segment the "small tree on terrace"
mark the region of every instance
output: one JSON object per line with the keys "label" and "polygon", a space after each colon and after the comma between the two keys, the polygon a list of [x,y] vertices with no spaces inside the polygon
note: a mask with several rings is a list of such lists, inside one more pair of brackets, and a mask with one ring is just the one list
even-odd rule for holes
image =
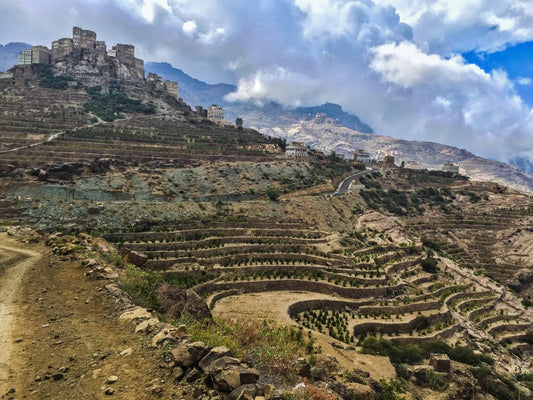
{"label": "small tree on terrace", "polygon": [[266,190],[266,194],[268,195],[269,199],[273,201],[277,201],[278,200],[280,195],[280,191],[279,188],[273,186],[269,186]]}
{"label": "small tree on terrace", "polygon": [[238,117],[235,122],[235,124],[238,128],[242,128],[243,126],[243,119],[240,117]]}

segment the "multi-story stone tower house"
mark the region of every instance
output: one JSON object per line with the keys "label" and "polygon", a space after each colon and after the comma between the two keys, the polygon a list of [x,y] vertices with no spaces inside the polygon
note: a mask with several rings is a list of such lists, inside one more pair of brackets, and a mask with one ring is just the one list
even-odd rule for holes
{"label": "multi-story stone tower house", "polygon": [[94,31],[86,30],[82,29],[78,27],[73,27],[73,43],[74,47],[81,48],[85,48],[92,49],[96,47],[96,39],[97,35]]}

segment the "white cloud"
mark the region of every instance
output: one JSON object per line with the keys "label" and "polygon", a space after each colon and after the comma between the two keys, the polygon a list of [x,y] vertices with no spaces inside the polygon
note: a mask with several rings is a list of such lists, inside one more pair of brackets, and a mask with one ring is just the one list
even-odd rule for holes
{"label": "white cloud", "polygon": [[516,79],[516,81],[519,85],[524,86],[531,86],[532,82],[532,79],[527,77],[520,77]]}
{"label": "white cloud", "polygon": [[453,52],[475,50],[491,52],[502,48],[510,44],[533,40],[533,7],[530,0],[382,0],[383,3],[393,6],[399,14],[402,21],[413,27],[415,40],[419,46],[425,47],[432,52],[447,55]]}
{"label": "white cloud", "polygon": [[185,34],[192,37],[196,32],[197,30],[197,26],[195,21],[189,20],[190,21],[186,21],[182,26],[182,29]]}

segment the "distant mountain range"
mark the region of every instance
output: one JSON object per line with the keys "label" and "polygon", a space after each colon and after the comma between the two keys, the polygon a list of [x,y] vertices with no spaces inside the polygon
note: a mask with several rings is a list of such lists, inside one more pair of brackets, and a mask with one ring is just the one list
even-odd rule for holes
{"label": "distant mountain range", "polygon": [[24,50],[32,47],[32,45],[26,43],[20,42],[13,42],[5,45],[0,45],[0,72],[4,72],[12,67],[17,64],[18,60],[18,54]]}

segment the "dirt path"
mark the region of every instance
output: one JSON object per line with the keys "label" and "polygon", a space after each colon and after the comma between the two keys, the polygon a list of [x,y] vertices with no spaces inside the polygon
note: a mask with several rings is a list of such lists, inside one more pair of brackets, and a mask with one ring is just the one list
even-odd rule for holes
{"label": "dirt path", "polygon": [[0,265],[0,394],[6,393],[11,388],[9,385],[9,377],[13,375],[13,368],[16,364],[11,361],[11,356],[14,349],[15,336],[14,327],[16,322],[15,320],[20,313],[20,299],[19,295],[23,279],[29,268],[42,259],[42,255],[38,252],[24,248],[18,243],[12,240],[8,239],[6,234],[0,234],[0,254],[2,254],[2,261]]}
{"label": "dirt path", "polygon": [[[68,256],[58,256],[51,254],[50,248],[23,245],[7,238],[5,234],[0,234],[0,302],[1,306],[0,335],[0,399],[20,399],[89,400],[110,398],[104,391],[109,388],[113,389],[112,399],[179,399],[181,394],[173,383],[170,366],[165,360],[160,349],[152,348],[148,336],[134,333],[135,324],[118,321],[118,316],[128,307],[107,289],[114,282],[94,275],[86,276],[87,268]],[[106,380],[111,376],[118,376],[118,381],[110,385]]]}

